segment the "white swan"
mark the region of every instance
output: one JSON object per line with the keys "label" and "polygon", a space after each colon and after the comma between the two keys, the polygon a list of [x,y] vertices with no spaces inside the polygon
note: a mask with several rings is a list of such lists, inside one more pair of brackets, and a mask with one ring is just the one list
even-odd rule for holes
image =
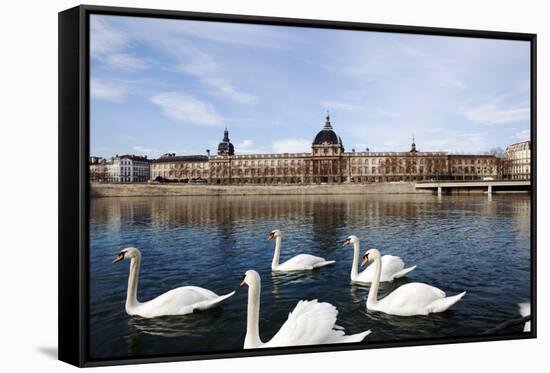
{"label": "white swan", "polygon": [[399,287],[382,299],[377,301],[377,296],[382,268],[381,253],[375,249],[369,249],[363,257],[361,265],[363,266],[370,260],[374,261],[375,271],[375,279],[370,288],[366,304],[367,310],[380,311],[389,314],[401,316],[426,315],[430,313],[436,313],[445,311],[455,304],[467,293],[465,292],[447,298],[445,292],[435,287],[422,283],[408,283]]}
{"label": "white swan", "polygon": [[275,249],[271,267],[272,271],[278,271],[283,272],[294,271],[311,270],[335,263],[335,261],[328,261],[323,258],[307,254],[300,254],[295,256],[281,264],[279,264],[280,253],[281,249],[282,233],[280,230],[273,230],[268,236],[268,240],[276,239]]}
{"label": "white swan", "polygon": [[[374,265],[370,265],[366,269],[359,273],[358,273],[360,250],[360,245],[359,240],[355,235],[351,235],[343,241],[343,246],[346,246],[352,243],[354,251],[352,268],[350,277],[352,282],[357,283],[370,283],[374,282],[375,276],[375,269]],[[405,269],[403,260],[399,256],[385,255],[381,257],[382,263],[382,270],[380,278],[380,282],[390,282],[395,279],[403,277],[416,268],[416,265]]]}
{"label": "white swan", "polygon": [[[522,303],[518,304],[519,308],[519,312],[522,317],[530,316],[531,312],[531,306],[529,302],[525,302],[527,303]],[[531,330],[531,323],[532,322],[529,321],[525,322],[523,331],[526,332],[530,332]]]}
{"label": "white swan", "polygon": [[195,310],[204,310],[215,306],[224,300],[232,296],[236,291],[220,296],[209,290],[203,288],[192,286],[179,287],[171,290],[151,300],[142,303],[137,300],[137,289],[141,258],[141,252],[136,248],[130,247],[122,250],[112,262],[113,264],[121,261],[125,259],[130,259],[130,269],[126,302],[125,307],[127,314],[132,315],[137,315],[146,318],[171,315],[183,315],[191,313]]}
{"label": "white swan", "polygon": [[300,300],[286,321],[270,341],[263,343],[259,335],[259,320],[261,281],[258,272],[249,269],[242,278],[241,285],[248,285],[247,327],[243,349],[325,344],[332,343],[347,343],[360,342],[369,334],[370,330],[347,336],[341,328],[335,325],[338,312],[334,306],[328,303],[320,303],[316,300],[310,301]]}

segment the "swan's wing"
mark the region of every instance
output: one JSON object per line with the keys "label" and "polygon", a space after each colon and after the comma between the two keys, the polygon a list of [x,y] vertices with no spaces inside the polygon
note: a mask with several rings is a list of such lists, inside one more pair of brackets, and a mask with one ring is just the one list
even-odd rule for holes
{"label": "swan's wing", "polygon": [[399,287],[379,301],[379,308],[389,313],[406,316],[417,314],[428,314],[428,306],[438,299],[445,298],[445,292],[433,286],[422,283],[409,283]]}
{"label": "swan's wing", "polygon": [[326,262],[324,258],[319,257],[307,254],[300,254],[291,258],[283,263],[279,265],[278,269],[283,270],[293,270],[310,269],[314,268],[320,264]]}
{"label": "swan's wing", "polygon": [[204,288],[192,286],[186,286],[173,289],[147,302],[141,303],[136,313],[143,317],[154,317],[170,315],[182,315],[191,313],[196,309],[205,309],[207,304],[220,298],[216,293]]}
{"label": "swan's wing", "polygon": [[261,347],[275,347],[305,345],[321,344],[332,335],[338,312],[334,306],[328,303],[319,303],[317,300],[309,301],[300,300],[295,308],[289,315],[287,320],[271,340]]}
{"label": "swan's wing", "polygon": [[531,314],[531,306],[529,302],[525,302],[527,303],[520,303],[518,304],[520,316],[525,317]]}
{"label": "swan's wing", "polygon": [[394,274],[403,270],[404,266],[404,262],[400,257],[391,255],[385,255],[381,257],[382,263],[382,277],[393,278]]}
{"label": "swan's wing", "polygon": [[[389,255],[383,255],[381,261],[382,259],[382,270],[380,278],[380,281],[383,282],[393,281],[395,274],[403,270],[404,266],[403,262],[400,257]],[[373,262],[366,269],[359,273],[356,281],[361,282],[370,283],[374,282],[375,276],[375,267]]]}

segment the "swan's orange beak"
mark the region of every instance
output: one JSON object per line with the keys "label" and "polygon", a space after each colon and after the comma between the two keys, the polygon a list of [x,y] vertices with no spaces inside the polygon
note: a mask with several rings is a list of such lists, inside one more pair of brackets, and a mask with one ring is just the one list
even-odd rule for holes
{"label": "swan's orange beak", "polygon": [[368,262],[368,255],[364,255],[366,256],[363,256],[361,263],[361,267],[365,266]]}
{"label": "swan's orange beak", "polygon": [[343,241],[343,245],[344,247],[350,244],[350,239],[346,239]]}
{"label": "swan's orange beak", "polygon": [[242,286],[246,285],[245,278],[246,280],[246,275],[244,275],[241,280],[240,285],[241,288]]}
{"label": "swan's orange beak", "polygon": [[122,254],[120,254],[115,257],[115,258],[112,262],[112,264],[114,264],[123,260],[124,260],[124,255]]}

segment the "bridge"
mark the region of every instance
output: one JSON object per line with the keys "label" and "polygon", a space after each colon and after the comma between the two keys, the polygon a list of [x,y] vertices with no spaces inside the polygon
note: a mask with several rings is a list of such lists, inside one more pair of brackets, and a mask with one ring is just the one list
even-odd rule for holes
{"label": "bridge", "polygon": [[531,192],[531,180],[478,180],[476,181],[421,181],[416,183],[416,189],[431,189],[434,193],[436,192],[440,196],[444,191],[449,194],[454,190],[458,191],[463,190],[468,192],[472,190],[483,191],[490,195],[495,192],[504,191],[520,191]]}

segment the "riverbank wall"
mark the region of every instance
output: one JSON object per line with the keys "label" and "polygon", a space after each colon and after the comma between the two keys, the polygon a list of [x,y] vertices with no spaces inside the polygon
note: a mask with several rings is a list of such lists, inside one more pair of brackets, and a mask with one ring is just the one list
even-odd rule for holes
{"label": "riverbank wall", "polygon": [[414,183],[402,182],[392,183],[352,184],[293,185],[201,185],[179,184],[127,184],[91,183],[91,197],[99,198],[104,197],[128,197],[161,196],[207,196],[278,195],[330,195],[353,194],[403,194],[432,193],[428,191],[416,191]]}

